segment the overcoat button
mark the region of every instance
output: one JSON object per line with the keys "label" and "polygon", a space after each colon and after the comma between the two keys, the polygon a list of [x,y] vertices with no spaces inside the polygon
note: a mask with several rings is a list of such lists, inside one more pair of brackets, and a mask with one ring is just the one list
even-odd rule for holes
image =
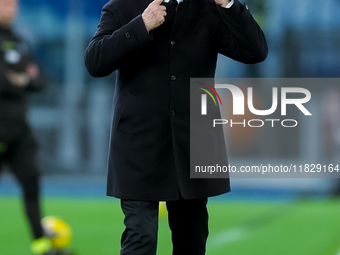
{"label": "overcoat button", "polygon": [[173,117],[177,114],[176,113],[173,109],[171,112],[171,116]]}
{"label": "overcoat button", "polygon": [[126,31],[125,36],[128,40],[131,36],[132,35],[128,32],[127,33]]}
{"label": "overcoat button", "polygon": [[171,45],[175,45],[175,41],[171,41],[171,43],[170,41]]}
{"label": "overcoat button", "polygon": [[173,81],[177,79],[176,75],[172,75],[171,77],[171,81],[172,79]]}

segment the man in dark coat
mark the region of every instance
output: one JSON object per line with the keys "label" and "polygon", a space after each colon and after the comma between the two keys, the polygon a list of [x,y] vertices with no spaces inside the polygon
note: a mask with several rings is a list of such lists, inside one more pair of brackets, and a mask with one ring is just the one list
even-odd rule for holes
{"label": "man in dark coat", "polygon": [[190,179],[189,165],[190,161],[190,109],[189,104],[190,78],[201,77],[214,78],[217,57],[218,53],[244,63],[255,63],[263,61],[267,55],[267,45],[262,31],[246,7],[236,0],[153,0],[112,0],[103,7],[101,19],[96,32],[85,53],[85,64],[91,76],[100,77],[107,76],[117,69],[117,80],[113,105],[113,117],[109,150],[107,195],[120,198],[122,209],[125,215],[126,228],[123,234],[121,254],[156,254],[158,201],[167,201],[167,205],[174,249],[172,254],[204,254],[208,230],[207,197],[214,196],[230,191],[229,179]]}

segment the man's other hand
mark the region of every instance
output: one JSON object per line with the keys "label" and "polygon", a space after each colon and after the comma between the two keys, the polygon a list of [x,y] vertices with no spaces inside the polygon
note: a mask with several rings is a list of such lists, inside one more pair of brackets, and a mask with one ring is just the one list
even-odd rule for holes
{"label": "man's other hand", "polygon": [[19,87],[25,87],[29,84],[30,80],[30,76],[27,73],[23,72],[15,72],[11,70],[7,72],[6,75],[7,78],[12,85]]}
{"label": "man's other hand", "polygon": [[154,1],[150,3],[148,7],[146,8],[142,14],[142,17],[147,31],[150,31],[158,27],[164,23],[166,14],[166,7],[160,4],[164,1],[162,0],[154,0]]}
{"label": "man's other hand", "polygon": [[228,6],[226,5],[229,4],[231,0],[215,0],[215,2],[219,5],[223,7],[224,7]]}

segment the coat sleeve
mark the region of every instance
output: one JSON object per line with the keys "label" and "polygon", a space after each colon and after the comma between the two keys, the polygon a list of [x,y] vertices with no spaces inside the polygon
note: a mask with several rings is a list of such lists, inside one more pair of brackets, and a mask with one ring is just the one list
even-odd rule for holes
{"label": "coat sleeve", "polygon": [[268,54],[268,49],[265,37],[261,29],[250,13],[248,9],[237,0],[236,0],[230,9],[217,6],[223,22],[219,33],[218,46],[218,52],[226,56],[242,63],[251,64],[261,62],[265,60]]}
{"label": "coat sleeve", "polygon": [[152,40],[152,36],[147,31],[141,14],[139,15],[126,24],[121,25],[117,12],[110,2],[103,7],[101,19],[97,28],[97,30],[94,36],[91,40],[86,50],[84,58],[85,60],[85,66],[90,74],[95,77],[100,77],[107,76],[120,67],[123,62],[131,55]]}

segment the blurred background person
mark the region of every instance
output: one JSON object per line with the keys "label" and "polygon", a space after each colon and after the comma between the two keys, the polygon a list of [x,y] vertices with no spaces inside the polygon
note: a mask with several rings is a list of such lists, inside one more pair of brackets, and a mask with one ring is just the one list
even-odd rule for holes
{"label": "blurred background person", "polygon": [[50,239],[44,236],[44,232],[40,222],[41,214],[39,199],[39,171],[37,165],[37,145],[26,119],[27,104],[26,104],[28,92],[40,91],[44,86],[44,80],[38,67],[33,58],[26,43],[18,36],[13,31],[11,27],[13,21],[17,14],[18,4],[18,0],[0,0],[0,174],[2,171],[2,167],[4,163],[8,164],[12,173],[14,174],[22,189],[23,195],[23,199],[26,213],[33,235],[32,252],[36,254],[57,254],[51,248],[51,243]]}

